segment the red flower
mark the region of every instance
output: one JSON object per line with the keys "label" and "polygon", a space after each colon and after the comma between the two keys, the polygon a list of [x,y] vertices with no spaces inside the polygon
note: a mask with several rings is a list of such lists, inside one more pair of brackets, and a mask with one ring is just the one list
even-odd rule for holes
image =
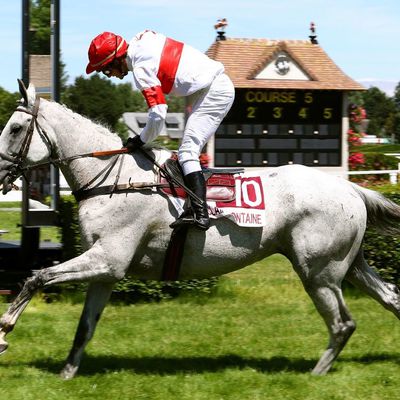
{"label": "red flower", "polygon": [[353,169],[358,166],[365,163],[365,159],[364,154],[360,153],[351,153],[348,160],[350,168]]}

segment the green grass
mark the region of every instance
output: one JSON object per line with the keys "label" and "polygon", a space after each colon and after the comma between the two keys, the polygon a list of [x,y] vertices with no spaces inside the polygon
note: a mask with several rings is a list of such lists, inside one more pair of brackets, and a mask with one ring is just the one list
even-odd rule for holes
{"label": "green grass", "polygon": [[387,153],[400,153],[400,144],[365,144],[357,147],[357,151],[361,152],[362,153],[374,152]]}
{"label": "green grass", "polygon": [[[167,400],[186,399],[191,400],[324,399],[397,399],[400,394],[399,374],[400,370],[400,324],[396,318],[370,299],[351,291],[345,296],[355,319],[358,323],[358,328],[331,372],[325,377],[314,377],[309,374],[327,344],[326,328],[284,257],[275,256],[223,278],[216,295],[209,297],[186,297],[160,303],[123,306],[114,304],[107,307],[85,356],[78,377],[71,381],[62,381],[57,375],[69,350],[82,306],[66,303],[45,304],[37,297],[24,313],[15,329],[9,336],[10,349],[0,360],[1,397],[5,399],[99,399],[106,398]],[[5,310],[5,304],[0,304],[0,309]]]}
{"label": "green grass", "polygon": [[[0,202],[0,229],[9,231],[1,236],[1,240],[21,240],[21,227],[19,226],[21,223],[21,202]],[[60,239],[57,227],[41,227],[40,232],[40,240],[45,241],[51,241],[59,244]]]}

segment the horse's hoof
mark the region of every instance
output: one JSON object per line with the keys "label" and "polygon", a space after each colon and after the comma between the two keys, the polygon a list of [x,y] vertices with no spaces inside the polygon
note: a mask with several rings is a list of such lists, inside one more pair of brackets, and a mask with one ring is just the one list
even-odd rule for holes
{"label": "horse's hoof", "polygon": [[67,363],[60,373],[60,377],[65,380],[69,380],[75,377],[76,374],[78,370],[78,367]]}

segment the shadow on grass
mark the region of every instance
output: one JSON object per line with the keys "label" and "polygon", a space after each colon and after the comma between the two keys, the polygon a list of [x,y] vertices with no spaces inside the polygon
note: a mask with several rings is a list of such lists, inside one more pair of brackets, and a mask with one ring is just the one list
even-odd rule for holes
{"label": "shadow on grass", "polygon": [[[193,373],[216,372],[228,369],[241,369],[250,368],[262,372],[280,372],[284,371],[301,372],[309,372],[315,364],[317,360],[295,359],[290,359],[283,357],[273,357],[268,359],[254,358],[246,358],[235,355],[225,355],[217,357],[138,357],[92,356],[86,355],[82,361],[79,371],[79,375],[83,376],[90,375],[107,371],[128,370],[138,374],[152,374],[167,375],[179,373]],[[28,365],[54,373],[59,373],[64,364],[50,360],[36,360]]]}
{"label": "shadow on grass", "polygon": [[[127,370],[139,374],[148,374],[169,375],[178,373],[193,374],[208,372],[216,372],[228,369],[244,369],[249,368],[264,373],[288,372],[309,373],[317,363],[317,359],[313,360],[301,358],[297,359],[289,359],[285,357],[259,358],[247,358],[235,355],[224,355],[217,357],[139,357],[93,356],[86,355],[83,360],[79,371],[79,375],[86,376],[112,371]],[[337,362],[352,362],[363,364],[371,364],[381,362],[393,362],[400,365],[400,358],[398,354],[370,354],[360,357],[346,357],[340,358]],[[64,362],[58,362],[50,360],[37,360],[28,365],[53,373],[58,374],[64,365]],[[335,368],[331,369],[334,373]]]}

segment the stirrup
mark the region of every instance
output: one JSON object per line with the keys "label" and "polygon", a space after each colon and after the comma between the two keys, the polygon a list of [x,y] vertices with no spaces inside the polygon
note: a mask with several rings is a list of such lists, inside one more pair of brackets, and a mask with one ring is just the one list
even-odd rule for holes
{"label": "stirrup", "polygon": [[185,215],[187,216],[182,216],[168,226],[173,229],[178,228],[187,225],[193,225],[202,230],[207,231],[210,226],[210,222],[209,218],[202,218],[198,220],[193,216],[195,215]]}

